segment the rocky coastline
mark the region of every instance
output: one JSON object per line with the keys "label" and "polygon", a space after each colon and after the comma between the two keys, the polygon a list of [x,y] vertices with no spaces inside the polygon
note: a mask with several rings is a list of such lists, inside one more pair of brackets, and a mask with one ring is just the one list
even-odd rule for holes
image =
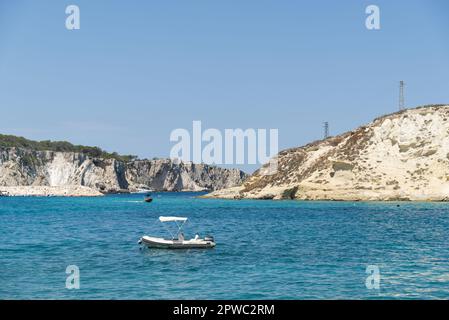
{"label": "rocky coastline", "polygon": [[308,144],[302,147],[285,150],[277,154],[278,170],[274,175],[263,175],[264,167],[254,173],[242,185],[215,191],[203,197],[206,198],[239,199],[275,199],[354,201],[449,201],[449,105],[431,105],[405,110],[377,118],[373,122],[346,133]]}
{"label": "rocky coastline", "polygon": [[97,196],[102,194],[139,192],[147,190],[156,191],[208,191],[226,188],[241,184],[247,176],[244,172],[236,169],[227,169],[203,164],[183,163],[185,162],[176,163],[169,159],[139,160],[125,161],[109,158],[92,157],[82,153],[73,152],[39,151],[23,148],[0,148],[0,194],[5,195],[35,196]]}
{"label": "rocky coastline", "polygon": [[21,197],[25,196],[48,197],[55,197],[59,196],[68,197],[95,197],[104,195],[100,192],[91,188],[83,186],[18,186],[14,187],[0,187],[0,196],[9,197]]}

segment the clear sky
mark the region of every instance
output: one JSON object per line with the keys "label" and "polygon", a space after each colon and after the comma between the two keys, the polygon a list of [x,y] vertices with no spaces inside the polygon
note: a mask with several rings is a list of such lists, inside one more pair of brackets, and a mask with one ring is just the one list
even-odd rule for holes
{"label": "clear sky", "polygon": [[[398,102],[398,80],[406,80],[406,105],[411,106],[435,103],[449,103],[449,1],[348,0],[344,1],[232,0],[110,1],[94,0],[14,1],[0,0],[0,133],[13,134],[39,140],[67,140],[77,144],[96,145],[110,151],[147,157],[168,157],[173,144],[169,140],[170,131],[177,128],[191,129],[193,120],[201,120],[204,128],[279,128],[279,149],[297,146],[322,138],[322,121],[329,121],[331,134],[338,134],[368,122],[380,115],[396,111]],[[65,27],[65,7],[71,4],[79,5],[81,13],[81,30],[68,31]],[[379,5],[381,12],[381,30],[371,31],[365,28],[365,8],[371,4]]]}

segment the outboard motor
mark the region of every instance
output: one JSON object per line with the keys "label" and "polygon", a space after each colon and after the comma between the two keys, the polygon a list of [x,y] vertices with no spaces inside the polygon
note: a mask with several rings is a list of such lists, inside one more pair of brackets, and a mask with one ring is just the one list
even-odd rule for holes
{"label": "outboard motor", "polygon": [[214,237],[210,235],[206,235],[208,236],[205,236],[204,240],[207,241],[215,242],[214,241]]}

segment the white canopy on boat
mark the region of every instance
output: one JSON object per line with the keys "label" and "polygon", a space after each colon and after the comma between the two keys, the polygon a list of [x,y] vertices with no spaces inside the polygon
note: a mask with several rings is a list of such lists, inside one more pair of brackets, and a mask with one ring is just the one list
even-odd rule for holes
{"label": "white canopy on boat", "polygon": [[180,221],[184,222],[187,221],[188,218],[184,217],[180,217],[166,216],[160,216],[159,219],[162,222],[173,222]]}

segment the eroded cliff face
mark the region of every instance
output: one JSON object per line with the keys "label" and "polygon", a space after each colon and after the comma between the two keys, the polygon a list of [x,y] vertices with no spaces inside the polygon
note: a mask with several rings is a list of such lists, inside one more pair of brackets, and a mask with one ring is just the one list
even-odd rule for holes
{"label": "eroded cliff face", "polygon": [[255,173],[241,186],[214,192],[208,197],[235,198],[328,200],[420,200],[445,201],[449,200],[449,106],[428,106],[407,110],[376,119],[370,124],[344,134],[309,144],[303,147],[286,150],[278,154],[278,172],[273,175],[263,175],[263,167]]}
{"label": "eroded cliff face", "polygon": [[215,190],[239,185],[247,176],[239,170],[230,170],[202,164],[174,163],[170,160],[137,160],[126,163],[112,159],[91,158],[81,153],[41,151],[35,151],[17,148],[0,149],[0,186],[48,186],[52,187],[73,186],[86,186],[105,193],[112,192],[118,192],[137,191],[141,189],[149,189],[157,191],[184,191]]}
{"label": "eroded cliff face", "polygon": [[140,188],[151,187],[151,189],[167,191],[185,191],[216,190],[236,186],[241,184],[248,175],[239,170],[235,169],[225,169],[204,164],[182,163],[177,164],[168,159],[163,159],[150,161],[144,160],[138,160],[127,163],[126,178],[130,185],[130,190],[134,191]]}

